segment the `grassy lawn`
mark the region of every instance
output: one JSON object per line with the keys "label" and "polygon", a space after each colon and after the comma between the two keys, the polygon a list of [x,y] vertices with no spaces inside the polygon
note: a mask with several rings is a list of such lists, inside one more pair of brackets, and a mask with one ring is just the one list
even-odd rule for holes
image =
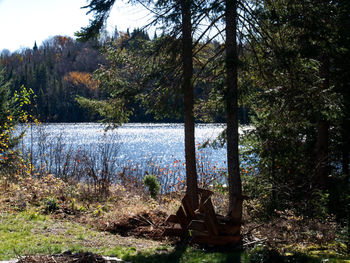
{"label": "grassy lawn", "polygon": [[139,238],[123,237],[95,230],[90,227],[71,222],[51,219],[50,216],[39,214],[33,211],[15,213],[0,213],[0,260],[15,258],[19,255],[51,254],[63,252],[69,250],[73,252],[88,251],[104,255],[115,256],[133,262],[163,262],[172,263],[223,262],[311,262],[331,262],[350,263],[350,259],[326,252],[312,255],[312,253],[297,253],[281,255],[274,251],[266,250],[258,248],[245,252],[224,252],[206,251],[189,247],[175,247],[159,242]]}
{"label": "grassy lawn", "polygon": [[[250,247],[243,252],[235,252],[211,251],[191,247],[175,246],[165,242],[153,241],[154,237],[148,236],[150,229],[159,236],[166,215],[176,210],[179,205],[180,196],[166,197],[159,203],[116,186],[111,196],[115,198],[101,203],[97,202],[85,203],[79,199],[71,198],[66,193],[64,201],[58,201],[62,191],[67,191],[71,188],[64,188],[59,180],[52,177],[40,180],[29,180],[19,185],[12,185],[5,191],[0,191],[0,260],[12,259],[20,256],[41,254],[46,255],[61,253],[67,251],[78,252],[87,251],[102,255],[118,257],[130,262],[151,263],[164,262],[168,263],[231,262],[250,262],[254,263],[263,262],[302,262],[320,263],[331,262],[350,263],[350,258],[345,256],[346,246],[340,240],[333,239],[329,242],[318,243],[314,241],[314,235],[310,234],[311,228],[300,228],[300,219],[279,219],[265,225],[250,234],[260,238],[269,237],[271,241],[282,237],[289,242],[285,244],[278,243],[271,245]],[[302,239],[291,236],[292,232],[286,230],[285,225],[293,224],[292,228],[303,234]],[[126,237],[110,233],[123,233],[114,229],[117,222],[131,236]],[[48,211],[48,205],[53,203],[57,206],[52,215],[45,215]],[[149,224],[136,226],[140,219]],[[254,229],[255,224],[249,225],[245,224],[246,229]]]}
{"label": "grassy lawn", "polygon": [[247,255],[236,252],[232,253],[207,252],[197,249],[182,247],[173,247],[155,241],[125,237],[109,234],[104,232],[96,231],[91,228],[74,223],[51,220],[49,216],[28,211],[13,214],[9,213],[4,213],[0,214],[0,260],[12,259],[20,255],[50,254],[59,253],[69,250],[73,252],[88,251],[100,254],[118,257],[133,262],[237,262],[249,262]]}
{"label": "grassy lawn", "polygon": [[151,250],[162,246],[161,243],[149,240],[145,240],[128,237],[122,237],[95,230],[89,227],[80,225],[76,223],[52,220],[49,216],[39,214],[33,211],[11,214],[13,213],[0,213],[0,260],[15,258],[19,255],[50,254],[63,252],[69,250],[74,252],[83,251],[89,251],[100,254],[121,256],[134,254],[138,251]]}

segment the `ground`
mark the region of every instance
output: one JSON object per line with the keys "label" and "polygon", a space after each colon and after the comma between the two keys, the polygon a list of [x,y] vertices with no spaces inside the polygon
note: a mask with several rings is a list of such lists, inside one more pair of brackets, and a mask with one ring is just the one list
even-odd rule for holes
{"label": "ground", "polygon": [[[117,185],[111,187],[108,196],[97,200],[94,192],[83,185],[72,186],[49,176],[40,180],[30,178],[14,184],[2,185],[0,189],[0,261],[26,255],[31,257],[22,258],[22,262],[38,262],[48,255],[59,254],[67,251],[84,256],[84,252],[91,252],[99,255],[116,256],[132,262],[294,262],[350,262],[336,222],[331,218],[326,222],[294,215],[292,211],[276,211],[276,215],[267,221],[251,217],[256,214],[254,200],[246,201],[244,211],[244,223],[242,227],[244,251],[228,251],[224,249],[205,248],[196,246],[187,246],[175,239],[163,238],[162,233],[166,217],[178,208],[183,192],[162,196],[155,200],[151,198],[141,189],[130,189]],[[222,214],[226,211],[225,195],[216,192],[214,196],[215,209]]]}

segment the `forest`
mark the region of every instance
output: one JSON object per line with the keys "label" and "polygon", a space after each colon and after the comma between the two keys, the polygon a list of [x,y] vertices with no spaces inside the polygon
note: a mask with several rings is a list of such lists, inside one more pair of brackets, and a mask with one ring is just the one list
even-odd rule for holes
{"label": "forest", "polygon": [[[112,35],[107,32],[97,40],[90,40],[86,42],[80,42],[70,37],[64,36],[57,36],[47,39],[39,48],[35,41],[32,49],[26,49],[11,53],[7,50],[2,50],[0,58],[0,65],[6,69],[6,79],[11,81],[10,89],[12,93],[19,90],[23,84],[27,89],[32,89],[35,95],[31,112],[36,118],[42,122],[89,122],[101,120],[101,116],[80,106],[76,100],[77,95],[92,99],[101,99],[107,96],[106,92],[97,88],[97,81],[93,79],[93,73],[101,66],[106,66],[108,61],[101,51],[113,43],[119,42],[119,48],[126,48],[126,50],[139,49],[138,43],[146,42],[150,45],[154,43],[155,39],[151,40],[146,32],[137,28],[130,33],[115,31]],[[142,107],[135,103],[131,103],[129,108],[133,108],[134,113],[130,118],[130,122],[182,122],[181,116],[172,115],[155,118],[154,114],[147,112],[146,106]],[[239,111],[241,123],[245,124],[249,123],[248,110],[242,106]],[[212,119],[217,122],[225,121],[217,112]],[[201,87],[197,87],[199,94]],[[201,122],[206,120],[197,120]]]}
{"label": "forest", "polygon": [[[22,262],[74,262],[89,257],[88,262],[97,262],[99,255],[112,255],[133,262],[348,262],[350,250],[350,179],[349,168],[350,146],[350,2],[345,0],[329,1],[302,0],[250,1],[225,0],[221,1],[182,0],[178,1],[130,1],[130,5],[140,3],[155,16],[150,24],[125,32],[106,32],[105,25],[115,0],[89,0],[85,8],[94,18],[74,36],[55,36],[32,48],[11,52],[3,49],[0,58],[0,244],[0,259],[7,259],[26,254]],[[171,169],[179,160],[165,167],[154,166],[142,172],[129,161],[120,170],[112,168],[114,150],[106,140],[94,156],[83,149],[66,151],[58,143],[43,147],[45,140],[39,140],[40,156],[21,148],[26,131],[18,132],[16,127],[28,127],[27,131],[46,123],[97,122],[107,123],[107,130],[116,129],[128,122],[184,123],[184,173]],[[219,123],[225,124],[225,129],[215,140],[196,145],[195,127],[197,123]],[[205,167],[202,148],[226,148],[226,167],[222,169],[212,166]],[[43,239],[46,229],[58,235]],[[40,245],[30,246],[25,241],[32,238]],[[148,32],[152,27],[157,29],[151,38]],[[21,229],[22,222],[27,222],[27,229]],[[21,233],[22,239],[15,236],[11,232]],[[56,161],[56,170],[48,169]],[[249,128],[239,132],[247,124]],[[102,237],[102,232],[111,236]],[[38,127],[38,138],[42,137]]]}

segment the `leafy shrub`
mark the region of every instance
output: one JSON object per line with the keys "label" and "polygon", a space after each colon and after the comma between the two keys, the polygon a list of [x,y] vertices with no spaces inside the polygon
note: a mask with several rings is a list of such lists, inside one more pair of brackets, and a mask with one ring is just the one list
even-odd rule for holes
{"label": "leafy shrub", "polygon": [[48,213],[52,213],[58,210],[59,209],[58,200],[56,198],[52,197],[45,199],[45,212]]}
{"label": "leafy shrub", "polygon": [[93,215],[97,217],[102,215],[103,213],[102,206],[100,205],[98,205],[96,209],[96,210],[93,211]]}
{"label": "leafy shrub", "polygon": [[150,194],[152,198],[156,199],[160,190],[160,186],[158,181],[155,175],[146,175],[143,180],[144,183],[146,187],[147,187]]}
{"label": "leafy shrub", "polygon": [[0,69],[0,180],[4,182],[6,187],[8,182],[18,181],[17,174],[26,174],[31,167],[26,167],[25,161],[22,157],[20,152],[16,148],[16,147],[25,133],[22,132],[16,135],[15,128],[18,123],[26,123],[34,118],[24,110],[24,107],[28,107],[30,103],[30,99],[33,94],[31,89],[27,90],[23,85],[18,92],[16,91],[12,96],[9,89],[10,82],[6,80],[4,69]]}
{"label": "leafy shrub", "polygon": [[83,205],[78,207],[78,211],[82,212],[86,212],[87,210]]}

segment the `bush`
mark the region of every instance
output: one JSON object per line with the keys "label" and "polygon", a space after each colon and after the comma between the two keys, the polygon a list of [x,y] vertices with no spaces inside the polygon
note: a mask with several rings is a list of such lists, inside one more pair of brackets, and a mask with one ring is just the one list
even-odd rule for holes
{"label": "bush", "polygon": [[52,197],[46,199],[44,204],[45,206],[45,212],[48,213],[52,213],[58,210],[59,209],[58,200],[56,198]]}
{"label": "bush", "polygon": [[160,190],[160,186],[158,181],[155,175],[146,175],[143,180],[144,183],[146,187],[147,187],[150,194],[152,198],[156,199],[158,195]]}
{"label": "bush", "polygon": [[19,91],[15,91],[13,95],[10,94],[10,81],[7,80],[5,76],[5,70],[0,68],[0,181],[3,181],[6,188],[9,182],[17,181],[17,174],[27,174],[31,168],[26,166],[26,163],[21,154],[16,147],[25,133],[16,134],[15,128],[18,123],[27,123],[28,121],[33,119],[26,110],[31,102],[30,99],[33,95],[33,91],[22,86]]}

